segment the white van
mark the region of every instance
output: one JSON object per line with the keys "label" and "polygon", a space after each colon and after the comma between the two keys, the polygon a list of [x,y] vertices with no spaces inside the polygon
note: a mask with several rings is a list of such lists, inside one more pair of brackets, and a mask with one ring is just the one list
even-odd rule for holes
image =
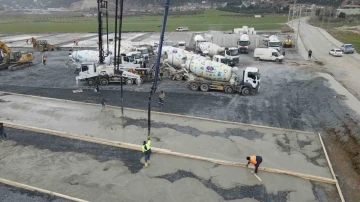
{"label": "white van", "polygon": [[180,32],[183,31],[188,31],[190,30],[186,27],[179,27],[175,30]]}
{"label": "white van", "polygon": [[182,41],[179,41],[178,44],[178,48],[183,49],[185,50],[186,48],[186,42]]}
{"label": "white van", "polygon": [[276,49],[268,48],[256,48],[254,52],[254,59],[257,60],[267,60],[279,62],[283,61],[284,57],[284,56],[279,53]]}

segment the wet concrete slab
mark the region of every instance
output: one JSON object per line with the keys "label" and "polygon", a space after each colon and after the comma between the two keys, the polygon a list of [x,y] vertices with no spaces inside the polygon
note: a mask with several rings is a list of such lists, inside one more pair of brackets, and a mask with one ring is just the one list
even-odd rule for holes
{"label": "wet concrete slab", "polygon": [[[299,132],[290,132],[277,129],[262,128],[251,126],[229,124],[158,114],[152,113],[152,128],[153,146],[168,149],[175,151],[207,157],[246,163],[246,155],[261,155],[264,159],[262,166],[332,178],[322,149],[321,144],[316,134]],[[32,98],[14,95],[2,94],[0,98],[0,120],[7,121],[13,123],[50,129],[111,140],[140,144],[147,135],[147,113],[125,110],[125,117],[121,117],[121,110],[108,108],[102,113],[100,105],[96,106],[37,98]]]}
{"label": "wet concrete slab", "polygon": [[224,201],[241,202],[246,201],[250,202],[262,201],[292,202],[315,201],[339,201],[335,186],[319,183],[314,183],[307,180],[284,175],[262,172],[257,173],[263,181],[258,181],[252,174],[250,169],[217,165],[212,163],[153,153],[150,167],[143,168],[143,156],[141,152],[107,146],[27,131],[5,128],[10,137],[5,144],[0,144],[0,177],[6,176],[8,179],[50,190],[91,201],[119,201],[119,197],[123,201],[157,201],[161,202],[184,201]]}

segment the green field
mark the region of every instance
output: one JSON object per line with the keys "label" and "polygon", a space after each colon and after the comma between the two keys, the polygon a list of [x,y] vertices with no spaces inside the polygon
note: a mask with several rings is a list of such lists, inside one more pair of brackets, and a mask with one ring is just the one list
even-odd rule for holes
{"label": "green field", "polygon": [[[238,27],[246,26],[253,27],[257,30],[269,30],[280,29],[282,25],[280,24],[287,22],[287,17],[282,15],[268,15],[263,18],[245,17],[240,17],[233,13],[210,10],[200,14],[192,15],[169,15],[167,23],[166,31],[173,31],[180,26],[186,26],[192,31],[215,30],[231,30]],[[86,18],[84,17],[58,18],[53,15],[19,15],[17,16],[0,16],[0,22],[1,26],[0,33],[32,33],[55,32],[97,32],[97,17]],[[150,16],[125,16],[123,23],[123,31],[160,31],[162,22],[163,16],[159,15],[152,15]],[[112,18],[109,22],[109,28],[111,32],[114,31],[114,21]]]}

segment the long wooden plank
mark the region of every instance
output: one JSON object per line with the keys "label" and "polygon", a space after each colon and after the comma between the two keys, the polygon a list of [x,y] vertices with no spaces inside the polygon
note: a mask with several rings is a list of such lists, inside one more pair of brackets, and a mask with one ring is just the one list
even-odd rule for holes
{"label": "long wooden plank", "polygon": [[[220,120],[207,118],[191,116],[179,114],[167,113],[156,111],[152,111],[153,114],[156,114],[170,116],[199,120],[228,124],[235,125],[253,127],[267,129],[283,131],[288,132],[293,132],[298,133],[315,135],[315,133],[314,132],[295,130],[291,129],[281,128],[266,126],[250,124]],[[8,92],[4,91],[0,91],[0,93],[5,93],[10,95],[14,95],[27,97],[41,99],[52,100],[57,101],[66,102],[84,105],[100,106],[100,104],[91,103],[75,101],[62,99],[53,98],[37,96],[22,94]],[[147,113],[147,111],[138,109],[130,108],[124,108],[125,110],[132,111]],[[110,105],[105,106],[108,108],[119,109],[121,109],[121,107],[114,106]]]}
{"label": "long wooden plank", "polygon": [[20,183],[12,181],[6,179],[0,178],[0,182],[7,185],[24,189],[31,191],[37,191],[42,193],[59,197],[65,199],[77,202],[90,202],[82,199],[81,199],[69,196],[55,192],[54,192],[47,190],[35,187]]}
{"label": "long wooden plank", "polygon": [[[111,141],[103,139],[88,137],[80,135],[67,133],[53,130],[39,128],[35,127],[27,126],[5,122],[3,122],[5,127],[31,131],[67,138],[96,143],[111,146],[129,149],[141,151],[141,145],[138,145],[121,142]],[[152,146],[152,151],[159,153],[164,154],[186,158],[188,158],[210,162],[217,164],[224,165],[240,167],[246,168],[246,164],[235,162],[204,157],[188,154],[176,152],[169,150],[158,148],[153,148]],[[337,180],[329,178],[299,173],[290,171],[261,167],[257,169],[259,170],[273,173],[284,174],[297,177],[306,179],[316,181],[333,184],[336,184]]]}
{"label": "long wooden plank", "polygon": [[[325,155],[328,163],[329,167],[334,179],[337,180],[336,176],[331,163],[329,158],[324,144],[320,133],[318,133],[319,138]],[[343,194],[339,185],[338,181],[336,181],[336,186],[340,197],[342,202],[346,202],[345,201]]]}

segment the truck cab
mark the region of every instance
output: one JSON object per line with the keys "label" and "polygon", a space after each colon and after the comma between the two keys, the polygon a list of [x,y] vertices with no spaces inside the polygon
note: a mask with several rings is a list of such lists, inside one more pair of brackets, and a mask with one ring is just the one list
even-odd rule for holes
{"label": "truck cab", "polygon": [[142,54],[140,53],[142,52],[133,51],[135,52],[130,52],[125,54],[121,54],[122,58],[123,65],[125,63],[142,64],[144,62],[144,58]]}
{"label": "truck cab", "polygon": [[240,40],[237,42],[239,51],[240,52],[248,53],[249,51],[250,41],[242,41]]}
{"label": "truck cab", "polygon": [[136,51],[141,53],[141,54],[146,62],[147,61],[149,60],[149,52],[148,48],[144,47],[138,47],[140,48],[136,48]]}
{"label": "truck cab", "polygon": [[237,47],[229,47],[231,48],[226,48],[225,50],[224,57],[228,60],[228,64],[231,66],[233,66],[237,64],[238,62],[239,64],[239,51]]}
{"label": "truck cab", "polygon": [[243,77],[242,81],[237,85],[239,86],[241,90],[239,90],[242,94],[246,96],[247,95],[254,94],[258,92],[259,92],[260,86],[260,80],[261,80],[260,76],[259,69],[255,67],[247,67],[243,72]]}
{"label": "truck cab", "polygon": [[178,48],[185,50],[186,48],[186,42],[182,41],[181,41],[179,42],[178,43]]}
{"label": "truck cab", "polygon": [[228,64],[228,62],[227,58],[223,57],[225,56],[218,55],[214,55],[212,60],[220,63],[227,64]]}
{"label": "truck cab", "polygon": [[82,63],[81,63],[79,72],[79,76],[85,78],[91,77],[92,76],[96,74],[97,70],[97,65],[93,62],[84,62]]}

